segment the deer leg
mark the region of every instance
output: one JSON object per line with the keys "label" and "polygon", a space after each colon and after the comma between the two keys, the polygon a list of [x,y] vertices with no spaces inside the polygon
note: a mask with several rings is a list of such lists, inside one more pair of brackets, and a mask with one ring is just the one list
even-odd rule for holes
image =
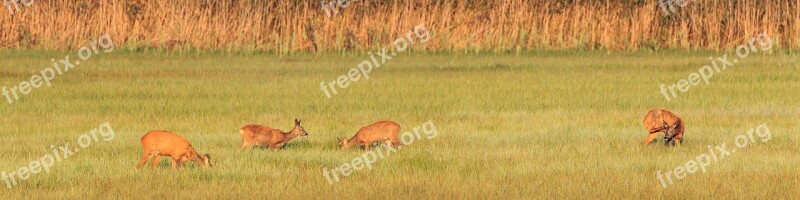
{"label": "deer leg", "polygon": [[152,156],[154,155],[147,153],[145,153],[140,161],[137,165],[137,169],[141,169],[147,162],[149,160],[154,157]]}
{"label": "deer leg", "polygon": [[175,170],[177,166],[180,162],[176,159],[173,158],[171,159],[172,163],[171,167],[174,171]]}
{"label": "deer leg", "polygon": [[391,140],[385,140],[384,142],[387,146],[389,148],[393,148],[393,144]]}
{"label": "deer leg", "polygon": [[396,137],[391,139],[392,141],[393,146],[397,148],[397,149],[401,149],[403,145],[401,141],[400,142],[399,138]]}
{"label": "deer leg", "polygon": [[648,135],[648,136],[642,143],[643,145],[647,145],[651,143],[654,139],[658,137],[658,132],[654,133],[652,133]]}
{"label": "deer leg", "polygon": [[155,169],[156,167],[157,169],[157,166],[160,160],[161,156],[159,155],[155,155],[155,157],[151,163],[151,167]]}
{"label": "deer leg", "polygon": [[400,148],[404,145],[403,144],[399,137],[396,137],[391,140],[394,142],[394,146],[398,146],[396,147]]}
{"label": "deer leg", "polygon": [[680,148],[681,140],[680,138],[674,138],[675,146],[676,148]]}
{"label": "deer leg", "polygon": [[364,150],[364,151],[368,151],[370,149],[371,143],[366,143],[368,144],[363,144]]}

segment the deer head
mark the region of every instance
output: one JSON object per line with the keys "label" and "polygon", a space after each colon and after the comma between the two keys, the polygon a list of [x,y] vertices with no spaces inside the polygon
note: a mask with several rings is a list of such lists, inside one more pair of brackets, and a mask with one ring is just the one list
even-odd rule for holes
{"label": "deer head", "polygon": [[301,121],[297,119],[295,119],[295,125],[291,132],[290,133],[295,136],[307,136],[308,134],[305,130],[301,125]]}
{"label": "deer head", "polygon": [[344,150],[350,147],[349,140],[347,138],[343,138],[337,137],[337,140],[339,144],[341,150]]}
{"label": "deer head", "polygon": [[675,137],[675,131],[678,125],[678,124],[673,125],[675,126],[671,126],[671,127],[665,124],[664,123],[665,128],[665,132],[664,141],[668,143],[669,142]]}
{"label": "deer head", "polygon": [[208,154],[201,156],[192,148],[181,158],[181,162],[185,162],[192,161],[196,163],[204,168],[208,168],[212,167],[210,160],[210,155]]}

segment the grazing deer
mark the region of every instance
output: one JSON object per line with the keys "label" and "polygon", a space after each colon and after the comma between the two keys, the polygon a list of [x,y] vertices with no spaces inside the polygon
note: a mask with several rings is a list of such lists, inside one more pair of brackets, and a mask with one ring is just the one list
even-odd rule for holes
{"label": "grazing deer", "polygon": [[398,123],[391,121],[381,121],[368,126],[363,127],[351,138],[349,140],[345,138],[338,138],[339,143],[342,150],[347,149],[354,145],[359,145],[363,146],[364,150],[369,150],[371,144],[378,142],[383,142],[389,147],[396,146],[399,148],[402,144],[399,139],[398,134],[400,131],[400,126]]}
{"label": "grazing deer", "polygon": [[151,158],[154,158],[151,163],[152,168],[156,168],[161,156],[169,156],[172,160],[172,169],[176,169],[176,167],[183,169],[183,162],[193,161],[205,168],[211,167],[210,158],[209,154],[205,154],[204,156],[200,156],[188,141],[184,138],[174,133],[167,131],[154,130],[147,133],[140,140],[144,150],[144,154],[141,160],[137,166],[140,170]]}
{"label": "grazing deer", "polygon": [[643,145],[647,145],[659,135],[660,131],[665,133],[664,139],[666,145],[672,146],[673,141],[676,147],[680,147],[685,129],[685,124],[681,118],[669,111],[660,109],[653,109],[648,112],[643,121],[645,126],[648,131],[649,135],[643,142]]}
{"label": "grazing deer", "polygon": [[273,150],[281,148],[289,141],[299,136],[307,136],[308,134],[301,125],[301,121],[296,119],[295,120],[295,124],[293,129],[289,132],[285,132],[265,126],[253,124],[247,125],[240,129],[242,140],[241,148],[251,150],[254,145],[263,146],[269,146],[270,150]]}

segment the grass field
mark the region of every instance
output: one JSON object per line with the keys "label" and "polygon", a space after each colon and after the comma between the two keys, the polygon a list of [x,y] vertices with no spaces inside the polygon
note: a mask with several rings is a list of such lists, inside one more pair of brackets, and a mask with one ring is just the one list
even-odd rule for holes
{"label": "grass field", "polygon": [[[670,84],[684,78],[723,52],[613,53],[548,52],[507,55],[464,54],[398,55],[384,66],[373,71],[369,80],[360,80],[329,100],[320,89],[320,82],[333,80],[368,57],[364,55],[297,55],[291,56],[253,55],[128,53],[120,51],[91,58],[53,81],[51,87],[40,87],[10,105],[0,97],[1,171],[12,172],[50,152],[50,145],[75,144],[78,136],[108,121],[116,134],[110,142],[97,142],[51,167],[49,173],[41,172],[0,193],[3,199],[41,198],[110,199],[244,198],[339,199],[374,198],[407,199],[427,198],[452,199],[636,198],[683,199],[708,198],[788,198],[800,196],[800,141],[798,119],[800,112],[800,60],[781,53],[751,56],[712,78],[710,84],[697,86],[668,103],[659,91],[660,84]],[[339,152],[335,137],[352,135],[361,127],[387,118],[398,122],[407,130],[431,119],[440,135],[408,145],[398,153],[377,161],[372,170],[362,169],[329,186],[321,170],[338,166],[362,154],[357,148]],[[153,129],[171,130],[189,139],[201,153],[210,153],[215,166],[208,171],[187,163],[187,170],[171,171],[168,159],[163,159],[158,170],[134,168],[142,153],[139,137]],[[669,171],[708,151],[707,145],[732,144],[736,136],[761,124],[767,124],[773,136],[769,142],[756,143],[710,165],[707,171],[694,173],[663,188],[656,177],[658,170]],[[299,118],[310,135],[292,140],[284,149],[273,152],[257,148],[250,152],[239,151],[239,128],[248,123],[258,123],[288,131],[294,118]],[[667,108],[682,116],[687,125],[684,144],[680,149],[667,148],[658,141],[645,148],[639,144],[647,135],[641,121],[649,108]],[[51,64],[50,58],[59,58],[75,52],[40,52],[0,51],[0,85],[12,87]]]}

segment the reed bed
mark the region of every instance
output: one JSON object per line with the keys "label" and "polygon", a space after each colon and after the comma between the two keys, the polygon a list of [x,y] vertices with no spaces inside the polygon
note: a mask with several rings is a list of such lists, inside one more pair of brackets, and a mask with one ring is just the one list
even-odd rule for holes
{"label": "reed bed", "polygon": [[798,48],[800,13],[800,0],[728,1],[701,0],[691,1],[685,7],[675,6],[675,12],[665,13],[658,1],[616,0],[599,1],[589,0],[534,0],[522,1],[388,0],[384,1],[356,0],[329,18],[318,0],[300,1],[296,0],[261,1],[253,0],[127,0],[88,1],[84,0],[35,0],[31,6],[21,6],[12,16],[5,5],[0,12],[0,48],[58,50],[73,49],[84,45],[91,39],[108,32],[119,46],[134,49],[150,48],[204,50],[290,52],[363,51],[387,46],[421,22],[434,36],[426,45],[414,45],[415,51],[490,51],[571,50],[707,49],[716,50],[734,48],[746,39],[763,32],[768,33],[778,48]]}

